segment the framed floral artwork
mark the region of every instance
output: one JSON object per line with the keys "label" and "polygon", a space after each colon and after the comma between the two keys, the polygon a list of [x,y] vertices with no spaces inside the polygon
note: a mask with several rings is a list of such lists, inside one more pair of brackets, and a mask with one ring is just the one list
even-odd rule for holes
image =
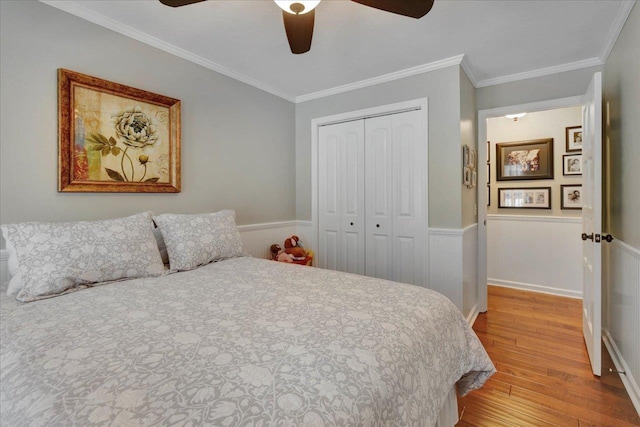
{"label": "framed floral artwork", "polygon": [[58,192],[137,192],[170,193],[180,192],[180,110],[181,104],[179,100],[64,69],[58,69],[58,119],[59,125]]}
{"label": "framed floral artwork", "polygon": [[553,138],[535,140],[516,142],[500,143],[496,144],[496,160],[497,164],[496,171],[497,181],[522,180],[554,179],[553,152]]}

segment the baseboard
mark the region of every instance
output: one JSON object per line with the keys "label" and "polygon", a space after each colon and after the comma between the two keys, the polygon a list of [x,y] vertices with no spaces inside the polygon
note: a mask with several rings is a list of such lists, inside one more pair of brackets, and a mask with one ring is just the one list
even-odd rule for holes
{"label": "baseboard", "polygon": [[475,304],[472,308],[469,314],[466,319],[468,324],[469,324],[472,328],[477,318],[480,313],[478,310],[478,304]]}
{"label": "baseboard", "polygon": [[614,363],[616,370],[625,372],[625,374],[619,374],[625,388],[638,414],[640,415],[640,388],[637,382],[633,376],[629,366],[623,358],[620,351],[608,330],[604,329],[603,341]]}
{"label": "baseboard", "polygon": [[572,298],[578,299],[582,299],[582,292],[563,289],[539,285],[517,282],[506,281],[492,278],[487,278],[488,285],[535,292]]}

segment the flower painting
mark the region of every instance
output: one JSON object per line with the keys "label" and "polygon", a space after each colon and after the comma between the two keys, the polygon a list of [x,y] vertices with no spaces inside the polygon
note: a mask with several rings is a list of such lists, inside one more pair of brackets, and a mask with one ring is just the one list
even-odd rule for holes
{"label": "flower painting", "polygon": [[126,192],[180,192],[180,142],[179,127],[180,101],[66,70],[59,70],[60,166],[59,191]]}

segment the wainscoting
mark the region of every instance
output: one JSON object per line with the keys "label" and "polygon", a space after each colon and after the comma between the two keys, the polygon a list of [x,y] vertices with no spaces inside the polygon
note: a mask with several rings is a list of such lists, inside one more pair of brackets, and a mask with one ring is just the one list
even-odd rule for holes
{"label": "wainscoting", "polygon": [[429,280],[428,287],[441,293],[449,298],[459,309],[471,324],[477,315],[477,224],[473,224],[463,229],[445,229],[429,228]]}
{"label": "wainscoting", "polygon": [[625,387],[631,398],[638,413],[640,413],[640,279],[640,250],[616,239],[610,244],[605,246],[605,282],[603,286],[604,326],[603,339],[618,371],[624,371],[627,375],[620,375]]}
{"label": "wainscoting", "polygon": [[519,215],[487,215],[487,268],[488,284],[578,298],[582,298],[581,233],[581,217],[523,216]]}

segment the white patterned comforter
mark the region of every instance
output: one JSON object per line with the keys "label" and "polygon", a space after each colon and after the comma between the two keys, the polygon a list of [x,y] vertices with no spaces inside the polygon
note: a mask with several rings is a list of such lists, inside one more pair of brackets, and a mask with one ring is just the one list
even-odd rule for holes
{"label": "white patterned comforter", "polygon": [[250,258],[234,258],[186,272],[154,278],[126,280],[24,305],[3,294],[1,305],[0,425],[7,426],[101,425],[120,426],[170,425],[263,426],[381,425],[433,426],[443,401],[455,382],[461,395],[480,387],[495,370],[483,347],[455,306],[441,295],[427,289],[353,275]]}

